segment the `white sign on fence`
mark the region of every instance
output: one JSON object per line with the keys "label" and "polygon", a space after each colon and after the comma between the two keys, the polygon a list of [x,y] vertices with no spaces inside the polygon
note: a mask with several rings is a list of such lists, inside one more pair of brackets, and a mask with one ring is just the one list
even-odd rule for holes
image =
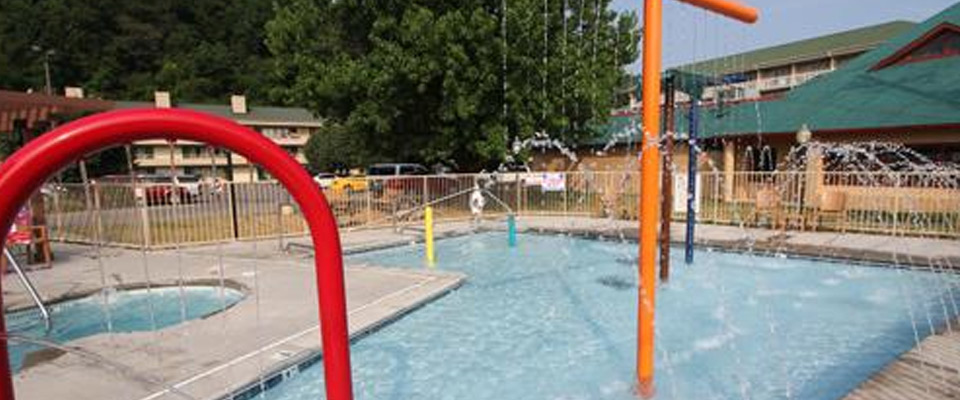
{"label": "white sign on fence", "polygon": [[[673,204],[673,211],[677,213],[685,213],[687,208],[688,188],[688,175],[684,173],[674,175]],[[700,196],[696,196],[694,200],[694,211],[700,213]],[[696,180],[696,184],[698,193],[702,190],[701,181],[701,175],[697,173]]]}
{"label": "white sign on fence", "polygon": [[543,173],[541,184],[542,191],[551,192],[562,191],[566,190],[565,189],[566,178],[564,173]]}

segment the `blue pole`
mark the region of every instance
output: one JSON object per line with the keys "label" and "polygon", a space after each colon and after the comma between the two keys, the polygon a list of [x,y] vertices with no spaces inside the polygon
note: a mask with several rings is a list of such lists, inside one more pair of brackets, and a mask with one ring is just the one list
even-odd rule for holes
{"label": "blue pole", "polygon": [[697,143],[699,126],[699,99],[692,99],[689,114],[688,157],[688,174],[687,213],[685,247],[685,260],[686,264],[692,264],[694,259],[694,254],[693,249],[696,218],[695,204],[696,194],[696,182],[698,161],[697,160]]}
{"label": "blue pole", "polygon": [[517,238],[516,237],[516,226],[515,215],[511,214],[507,216],[508,232],[508,242],[510,247],[516,247]]}

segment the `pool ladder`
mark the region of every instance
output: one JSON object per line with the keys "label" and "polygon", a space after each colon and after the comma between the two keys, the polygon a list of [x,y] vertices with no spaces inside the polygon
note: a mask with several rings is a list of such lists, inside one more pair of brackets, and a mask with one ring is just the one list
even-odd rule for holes
{"label": "pool ladder", "polygon": [[38,309],[44,321],[46,331],[49,332],[52,328],[52,320],[49,312],[36,289],[14,257],[5,246],[3,250],[4,255],[7,259],[17,275]]}

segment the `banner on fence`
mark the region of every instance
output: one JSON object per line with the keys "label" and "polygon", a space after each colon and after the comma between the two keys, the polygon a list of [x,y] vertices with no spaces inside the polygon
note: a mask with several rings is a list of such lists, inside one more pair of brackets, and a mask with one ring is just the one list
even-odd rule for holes
{"label": "banner on fence", "polygon": [[564,173],[544,173],[541,183],[541,187],[542,191],[549,192],[564,191],[566,188],[566,177]]}
{"label": "banner on fence", "polygon": [[[685,213],[687,209],[688,187],[688,176],[685,174],[678,174],[674,176],[673,194],[673,212],[678,213]],[[700,196],[696,196],[694,200],[694,211],[698,213],[700,212]],[[698,173],[696,177],[696,186],[698,191],[702,190],[701,177]]]}

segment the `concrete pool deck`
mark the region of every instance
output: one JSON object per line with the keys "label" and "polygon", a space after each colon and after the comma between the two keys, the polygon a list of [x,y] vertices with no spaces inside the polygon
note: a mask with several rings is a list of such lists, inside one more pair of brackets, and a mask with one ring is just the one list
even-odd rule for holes
{"label": "concrete pool deck", "polygon": [[[134,372],[146,379],[172,386],[198,399],[214,399],[254,382],[266,372],[282,370],[319,351],[312,259],[308,238],[298,237],[149,252],[151,282],[173,284],[181,274],[188,280],[217,281],[221,255],[226,277],[248,288],[260,288],[228,311],[203,320],[190,321],[156,332],[93,336],[68,343],[89,350],[125,366],[135,366]],[[825,232],[785,232],[729,226],[703,225],[697,229],[697,244],[739,250],[749,250],[921,266],[960,267],[960,241]],[[465,276],[422,269],[392,269],[348,264],[346,272],[351,329],[353,336],[376,327],[460,285]],[[51,399],[183,399],[157,384],[121,377],[118,373],[75,355],[65,355],[28,369],[16,376],[16,390],[26,398]],[[99,262],[93,247],[56,244],[57,260],[53,268],[29,273],[45,298],[71,297],[102,288]],[[517,221],[520,231],[600,236],[610,239],[636,240],[636,222],[574,217],[525,217]],[[417,226],[398,231],[389,228],[341,231],[341,242],[346,253],[417,243],[423,239]],[[104,278],[111,284],[129,284],[145,280],[141,251],[102,248]],[[30,305],[14,275],[4,277],[4,302],[10,308]],[[436,229],[439,238],[468,234],[476,229],[468,222],[440,223]],[[941,343],[937,348],[960,348],[960,334],[928,337]],[[938,365],[960,366],[960,352],[947,351]],[[486,221],[478,227],[484,230],[504,230],[503,221]],[[684,225],[675,223],[671,239],[682,242]],[[927,390],[923,382],[899,379],[893,381],[913,385],[910,390]],[[929,363],[913,363],[923,374]]]}
{"label": "concrete pool deck", "polygon": [[[93,336],[69,342],[69,346],[87,350],[117,364],[108,366],[97,360],[57,351],[47,352],[43,361],[16,374],[15,387],[20,399],[181,399],[185,397],[163,390],[171,386],[195,399],[215,399],[241,389],[271,372],[285,369],[316,355],[320,351],[315,286],[312,257],[278,251],[274,242],[236,243],[171,251],[149,252],[150,281],[156,284],[175,284],[181,275],[187,282],[200,281],[211,285],[218,281],[221,249],[225,278],[246,288],[247,296],[227,311],[202,319],[189,321],[158,331]],[[345,271],[351,337],[355,337],[398,317],[459,286],[465,277],[461,274],[423,269],[390,269],[369,265],[348,265]],[[45,298],[73,297],[100,289],[101,285],[100,265],[94,248],[57,244],[58,261],[53,269],[30,272],[31,278]],[[103,247],[101,251],[105,280],[114,285],[136,284],[145,280],[143,258],[139,251]],[[15,277],[8,273],[4,283],[6,303],[12,307],[29,306]]]}

